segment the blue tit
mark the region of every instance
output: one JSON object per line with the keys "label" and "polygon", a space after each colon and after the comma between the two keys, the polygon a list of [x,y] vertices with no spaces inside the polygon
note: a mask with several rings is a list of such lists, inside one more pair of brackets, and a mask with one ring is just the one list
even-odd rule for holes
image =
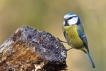
{"label": "blue tit", "polygon": [[64,16],[63,28],[62,26],[64,36],[67,41],[67,43],[70,47],[71,45],[71,48],[67,50],[70,50],[72,48],[78,49],[83,51],[87,56],[88,57],[91,64],[94,69],[95,67],[94,63],[90,55],[88,47],[88,43],[86,37],[86,35],[84,33],[84,29],[82,25],[82,23],[80,19],[77,15],[72,13],[69,13]]}

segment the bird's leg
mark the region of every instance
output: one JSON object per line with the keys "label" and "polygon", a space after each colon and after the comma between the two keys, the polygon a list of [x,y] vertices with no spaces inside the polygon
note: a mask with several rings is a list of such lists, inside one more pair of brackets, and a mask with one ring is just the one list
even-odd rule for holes
{"label": "bird's leg", "polygon": [[72,49],[72,47],[67,49],[65,50],[68,51]]}
{"label": "bird's leg", "polygon": [[58,38],[56,38],[60,41],[58,42],[68,43],[65,41],[63,41]]}

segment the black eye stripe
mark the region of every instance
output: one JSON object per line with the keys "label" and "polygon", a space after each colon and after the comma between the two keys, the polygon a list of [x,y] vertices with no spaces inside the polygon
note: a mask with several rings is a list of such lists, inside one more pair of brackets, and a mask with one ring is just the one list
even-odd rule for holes
{"label": "black eye stripe", "polygon": [[74,17],[70,17],[66,20],[72,19]]}
{"label": "black eye stripe", "polygon": [[73,16],[71,17],[70,17],[66,20],[73,19],[71,18],[76,17],[78,16]]}

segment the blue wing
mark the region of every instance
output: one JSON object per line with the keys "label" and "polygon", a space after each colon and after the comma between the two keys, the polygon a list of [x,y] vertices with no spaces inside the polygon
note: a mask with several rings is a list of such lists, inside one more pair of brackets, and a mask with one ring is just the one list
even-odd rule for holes
{"label": "blue wing", "polygon": [[82,30],[81,32],[81,30],[77,28],[77,31],[79,36],[83,42],[85,47],[88,51],[89,52],[87,39],[86,40],[86,36],[83,32]]}
{"label": "blue wing", "polygon": [[95,65],[89,53],[88,44],[86,37],[86,35],[84,33],[83,26],[81,30],[79,28],[81,27],[77,27],[77,31],[79,36],[83,42],[85,47],[86,48],[88,52],[86,52],[87,55],[91,64],[94,69],[95,67]]}

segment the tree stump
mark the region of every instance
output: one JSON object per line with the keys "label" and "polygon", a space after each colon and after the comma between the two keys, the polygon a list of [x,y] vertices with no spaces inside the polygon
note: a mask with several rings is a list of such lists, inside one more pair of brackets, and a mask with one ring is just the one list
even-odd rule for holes
{"label": "tree stump", "polygon": [[67,66],[66,63],[67,52],[65,48],[62,43],[60,43],[58,39],[53,36],[49,33],[42,31],[38,31],[38,30],[28,26],[22,26],[21,28],[17,29],[15,33],[8,38],[0,47],[0,71],[65,71]]}

